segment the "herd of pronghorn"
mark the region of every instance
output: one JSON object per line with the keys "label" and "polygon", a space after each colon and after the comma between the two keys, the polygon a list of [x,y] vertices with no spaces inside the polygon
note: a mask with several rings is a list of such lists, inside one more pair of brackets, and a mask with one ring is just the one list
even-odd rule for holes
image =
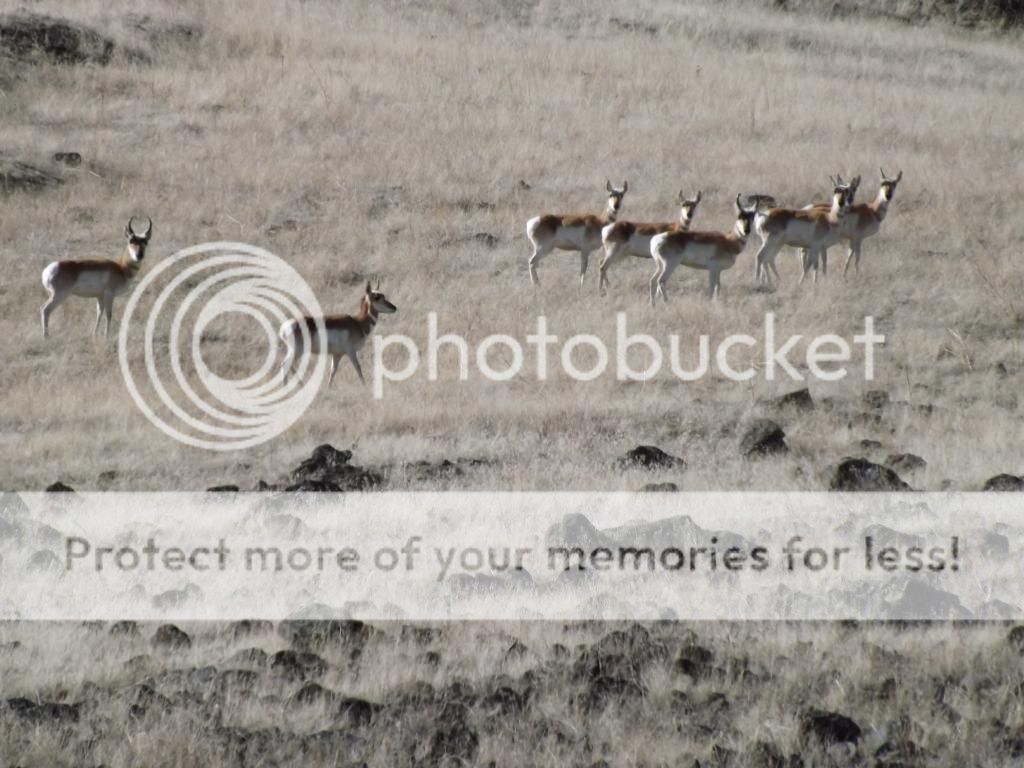
{"label": "herd of pronghorn", "polygon": [[819,266],[827,274],[827,249],[843,240],[850,246],[844,269],[844,276],[852,263],[858,272],[863,241],[878,232],[903,173],[888,177],[882,169],[879,191],[873,203],[855,204],[860,175],[845,183],[841,176],[834,177],[832,200],[795,209],[777,206],[770,195],[749,195],[745,205],[739,193],[735,200],[736,221],[731,233],[690,229],[702,192],[691,199],[679,192],[680,217],[675,221],[651,223],[630,222],[618,218],[629,183],[616,187],[606,180],[607,207],[603,215],[544,214],[528,220],[525,230],[534,250],[528,263],[531,282],[538,284],[537,264],[555,249],[580,252],[580,284],[584,282],[590,254],[603,246],[604,255],[599,270],[599,285],[602,295],[609,285],[608,271],[613,264],[628,255],[654,259],[654,272],[650,280],[650,300],[653,305],[658,294],[667,301],[664,284],[679,265],[709,272],[709,298],[719,294],[721,272],[732,267],[752,232],[759,234],[762,244],[755,258],[755,283],[769,282],[780,277],[774,260],[783,246],[795,247],[801,253],[802,281],[812,268],[816,280]]}
{"label": "herd of pronghorn", "polygon": [[[691,224],[702,196],[700,192],[691,199],[679,192],[680,217],[674,222],[638,223],[618,219],[629,183],[616,188],[606,181],[607,207],[602,215],[543,214],[527,221],[526,232],[534,250],[529,260],[530,280],[538,284],[537,264],[553,250],[577,251],[580,255],[580,281],[583,285],[590,254],[603,245],[604,256],[600,265],[599,286],[602,295],[608,286],[608,268],[628,255],[653,259],[655,269],[650,281],[650,300],[653,305],[658,294],[667,301],[665,283],[679,265],[709,272],[709,298],[719,294],[721,273],[733,266],[752,232],[758,233],[762,243],[755,257],[755,283],[778,281],[775,258],[784,245],[799,249],[803,280],[810,270],[827,272],[827,249],[841,241],[849,244],[844,276],[852,263],[858,272],[863,241],[878,232],[903,173],[890,178],[882,170],[878,194],[870,204],[855,204],[859,175],[847,183],[839,175],[833,180],[832,201],[812,204],[799,209],[778,207],[770,195],[749,195],[745,205],[738,194],[735,200],[736,222],[731,232],[691,230]],[[150,219],[142,233],[135,230],[132,217],[125,226],[126,247],[118,260],[61,260],[47,265],[41,279],[50,297],[41,309],[43,336],[48,336],[49,318],[54,309],[71,296],[89,297],[97,301],[96,335],[102,318],[106,320],[105,333],[109,335],[114,298],[128,290],[140,268],[154,228]],[[357,357],[376,324],[379,314],[396,312],[398,308],[368,282],[357,315],[330,315],[321,319],[327,335],[326,348],[332,359],[330,382],[343,355],[350,359],[361,381],[365,381]],[[287,348],[281,377],[286,377],[303,342],[305,326],[316,345],[317,318],[285,321],[279,333]]]}

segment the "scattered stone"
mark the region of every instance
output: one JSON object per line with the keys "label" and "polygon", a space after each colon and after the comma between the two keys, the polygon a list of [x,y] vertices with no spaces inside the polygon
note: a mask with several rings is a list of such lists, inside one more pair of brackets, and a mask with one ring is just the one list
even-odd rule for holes
{"label": "scattered stone", "polygon": [[112,636],[123,636],[136,637],[139,633],[139,628],[136,622],[129,620],[116,621],[110,628],[109,633]]}
{"label": "scattered stone", "polygon": [[432,735],[429,740],[425,762],[430,765],[436,765],[445,761],[469,765],[474,764],[479,748],[479,737],[475,730],[468,725],[463,717],[456,717],[452,721],[441,724]]}
{"label": "scattered stone", "polygon": [[680,490],[678,485],[673,482],[662,482],[660,483],[648,483],[641,487],[640,492],[677,492]]}
{"label": "scattered stone", "polygon": [[909,453],[889,455],[885,460],[884,465],[895,471],[907,473],[916,471],[926,467],[927,463],[922,457]]}
{"label": "scattered stone", "polygon": [[999,474],[987,480],[982,487],[982,491],[1005,492],[1017,492],[1024,491],[1024,476],[1019,477],[1009,474]]}
{"label": "scattered stone", "polygon": [[62,164],[71,167],[77,167],[81,165],[82,161],[82,157],[80,153],[76,152],[57,152],[53,154],[52,158],[55,163]]}
{"label": "scattered stone", "polygon": [[859,458],[844,458],[834,470],[830,481],[829,490],[834,491],[844,492],[865,491],[909,491],[914,490],[907,484],[890,468]]}
{"label": "scattered stone", "polygon": [[225,484],[223,485],[219,485],[207,488],[206,491],[213,493],[233,493],[241,491],[238,485],[230,484]]}
{"label": "scattered stone", "polygon": [[859,726],[850,718],[838,713],[815,710],[810,710],[800,716],[800,736],[805,742],[814,739],[826,745],[841,743],[858,743],[862,736],[862,732]]}
{"label": "scattered stone", "polygon": [[88,27],[59,18],[25,12],[0,16],[0,55],[5,55],[22,62],[33,63],[44,60],[59,64],[81,64],[89,62],[105,65],[109,62],[114,50],[114,42]]}
{"label": "scattered stone", "polygon": [[528,647],[517,639],[512,642],[512,643],[506,652],[504,657],[505,661],[512,661],[519,660],[526,656],[529,652]]}
{"label": "scattered stone", "polygon": [[872,390],[865,393],[862,398],[862,401],[866,407],[876,410],[882,409],[889,405],[891,401],[889,393],[883,390]]}
{"label": "scattered stone", "polygon": [[777,409],[782,410],[809,411],[814,410],[814,402],[808,387],[785,394],[773,400],[773,404]]}
{"label": "scattered stone", "polygon": [[789,448],[784,439],[785,433],[777,423],[769,419],[759,418],[751,422],[747,428],[740,443],[739,449],[742,457],[750,459],[789,452]]}
{"label": "scattered stone", "polygon": [[326,648],[346,648],[358,654],[372,635],[373,629],[359,620],[333,619],[318,620],[308,619],[289,619],[278,624],[278,634],[287,640],[295,648],[305,651],[320,651]]}
{"label": "scattered stone", "polygon": [[151,640],[151,646],[177,650],[191,648],[192,642],[189,635],[174,625],[170,624],[166,624],[159,627]]}
{"label": "scattered stone", "polygon": [[1019,653],[1024,655],[1024,625],[1018,625],[1010,630],[1007,636],[1007,640],[1010,646]]}
{"label": "scattered stone", "polygon": [[0,713],[9,712],[19,719],[35,725],[48,725],[55,724],[78,723],[80,714],[80,705],[49,702],[35,702],[25,698],[11,698],[0,703]]}
{"label": "scattered stone", "polygon": [[859,444],[862,450],[877,450],[882,448],[883,446],[881,442],[877,440],[871,439],[862,439]]}
{"label": "scattered stone", "polygon": [[311,678],[319,678],[327,671],[328,665],[320,656],[312,653],[289,650],[282,650],[270,656],[270,668],[277,673],[291,680],[307,680]]}
{"label": "scattered stone", "polygon": [[352,456],[351,450],[339,451],[327,443],[316,447],[309,459],[304,460],[292,473],[294,483],[286,487],[285,491],[322,492],[340,492],[369,490],[381,484],[383,480],[378,473],[348,464]]}
{"label": "scattered stone", "polygon": [[692,643],[682,647],[678,653],[674,665],[676,671],[696,679],[706,676],[711,670],[711,666],[714,660],[714,653],[709,649],[696,643]]}
{"label": "scattered stone", "polygon": [[240,693],[247,693],[257,686],[260,681],[261,675],[257,672],[251,670],[241,669],[229,669],[220,673],[216,682],[216,686],[221,692],[236,691]]}
{"label": "scattered stone", "polygon": [[440,629],[429,627],[421,627],[413,625],[402,625],[399,638],[402,643],[410,643],[423,647],[427,646],[441,639],[442,634]]}
{"label": "scattered stone", "polygon": [[60,481],[58,481],[46,487],[45,491],[53,493],[73,493],[74,489]]}
{"label": "scattered stone", "polygon": [[337,699],[338,694],[314,682],[307,683],[289,699],[289,703],[293,706],[325,706],[331,703]]}
{"label": "scattered stone", "polygon": [[254,647],[251,647],[240,650],[228,659],[228,663],[246,665],[263,669],[267,667],[269,663],[269,656],[264,650]]}
{"label": "scattered stone", "polygon": [[343,724],[347,727],[359,727],[369,725],[381,707],[362,699],[350,697],[344,697],[337,701],[335,717],[341,719]]}
{"label": "scattered stone", "polygon": [[233,621],[229,628],[229,632],[235,641],[251,637],[271,634],[274,628],[272,622],[265,620],[246,620]]}
{"label": "scattered stone", "polygon": [[671,455],[655,446],[642,445],[627,452],[625,456],[619,459],[616,463],[617,467],[623,470],[640,468],[649,470],[662,469],[685,468],[685,460]]}
{"label": "scattered stone", "polygon": [[481,704],[488,717],[498,716],[507,717],[521,714],[527,707],[529,697],[528,693],[521,693],[508,686],[502,686],[482,698]]}

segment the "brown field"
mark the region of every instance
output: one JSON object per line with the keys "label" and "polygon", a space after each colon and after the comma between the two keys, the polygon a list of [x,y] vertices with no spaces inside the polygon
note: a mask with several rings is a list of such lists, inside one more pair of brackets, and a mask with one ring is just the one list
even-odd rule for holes
{"label": "brown field", "polygon": [[[996,473],[1024,474],[1021,331],[1024,327],[1023,219],[1018,210],[1024,166],[1024,51],[1018,34],[786,13],[745,2],[559,4],[526,0],[379,2],[40,2],[30,8],[90,25],[117,44],[108,65],[27,64],[0,57],[0,154],[61,176],[61,186],[0,196],[0,488],[38,490],[59,479],[79,490],[195,490],[222,483],[276,482],[318,443],[354,448],[357,465],[381,466],[456,457],[489,460],[452,481],[395,471],[389,488],[630,490],[663,479],[689,490],[820,490],[828,487],[827,468],[846,455],[919,454],[928,465],[903,478],[915,488],[974,490]],[[323,675],[282,681],[254,664],[252,688],[239,694],[190,671],[214,664],[222,674],[237,649],[298,647],[281,628],[240,642],[213,625],[190,627],[193,649],[167,654],[140,638],[109,638],[108,629],[4,623],[0,629],[0,694],[84,705],[72,721],[58,714],[0,715],[0,764],[139,766],[333,764],[632,765],[797,766],[755,752],[760,740],[816,765],[1014,765],[1024,748],[1021,663],[1002,626],[865,627],[672,624],[648,627],[665,650],[630,668],[634,683],[607,709],[580,704],[596,684],[585,653],[613,625],[451,625],[418,647],[395,625],[383,627],[360,659],[343,644],[311,647],[329,663]],[[614,337],[614,313],[627,312],[631,332],[683,336],[760,333],[766,311],[776,313],[779,336],[858,333],[869,314],[886,338],[874,381],[808,382],[817,409],[778,416],[791,451],[783,457],[747,463],[736,450],[744,420],[767,411],[763,402],[804,385],[784,381],[736,383],[715,375],[686,385],[663,376],[647,383],[551,381],[457,381],[449,358],[438,383],[418,375],[375,400],[347,363],[302,419],[277,440],[241,453],[210,453],[180,445],[151,426],[125,393],[115,340],[90,339],[94,302],[74,298],[53,316],[50,339],[42,339],[40,271],[53,259],[116,257],[130,214],[155,220],[147,266],[197,242],[234,239],[268,248],[298,269],[329,312],[355,312],[366,278],[378,278],[399,311],[377,327],[425,343],[428,312],[474,343],[495,332],[525,338],[542,313],[555,333]],[[670,281],[671,304],[648,306],[649,261],[631,258],[613,270],[610,296],[598,296],[598,252],[580,290],[577,254],[556,252],[540,264],[541,287],[529,285],[524,223],[539,212],[601,211],[606,180],[631,182],[622,217],[651,220],[673,217],[677,191],[704,192],[694,227],[729,230],[736,193],[762,192],[796,207],[828,196],[828,174],[863,175],[861,202],[877,193],[879,166],[904,176],[880,234],[866,243],[860,274],[842,279],[843,248],[833,248],[828,279],[799,286],[796,255],[783,251],[777,290],[754,288],[755,236],[723,279],[720,300],[706,301],[706,275],[680,268]],[[800,741],[800,712],[808,707],[846,712],[870,735],[857,749],[823,749]],[[369,728],[329,709],[281,709],[313,677],[325,687],[384,707]],[[203,348],[217,372],[243,376],[263,360],[246,329],[225,326]],[[638,444],[653,444],[687,461],[686,472],[612,472],[612,461]],[[683,675],[674,661],[693,643],[711,647],[716,668]],[[524,712],[486,697],[504,686],[528,698]],[[883,389],[894,404],[866,415],[862,396]],[[78,168],[54,164],[54,152],[80,152]],[[522,659],[503,656],[515,637],[530,650]],[[418,680],[433,688],[423,704],[409,690]],[[434,722],[453,723],[455,735],[439,736]],[[361,355],[369,377],[373,349]]]}

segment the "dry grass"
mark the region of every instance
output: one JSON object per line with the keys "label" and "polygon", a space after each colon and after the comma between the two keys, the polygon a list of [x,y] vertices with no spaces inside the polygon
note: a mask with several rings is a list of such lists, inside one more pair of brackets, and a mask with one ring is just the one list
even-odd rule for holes
{"label": "dry grass", "polygon": [[[1021,412],[1009,392],[1022,364],[1019,342],[1024,282],[1013,258],[1024,232],[1014,209],[1021,154],[1021,49],[1009,41],[859,22],[833,23],[741,5],[658,3],[628,12],[610,2],[575,11],[546,4],[379,4],[275,3],[146,7],[146,28],[186,21],[204,30],[199,42],[153,42],[137,29],[139,9],[80,3],[71,14],[152,55],[149,65],[119,59],[109,67],[18,68],[3,92],[2,126],[7,152],[45,166],[52,151],[79,150],[86,161],[63,188],[37,196],[8,196],[0,226],[0,260],[11,269],[3,294],[0,443],[7,487],[39,487],[59,477],[77,487],[96,488],[98,473],[115,469],[117,489],[196,488],[227,480],[271,479],[316,443],[359,444],[358,458],[369,462],[439,453],[496,457],[504,469],[480,480],[488,488],[620,487],[605,471],[608,458],[639,442],[654,442],[691,460],[690,488],[817,488],[814,472],[865,434],[823,414],[787,425],[797,452],[773,471],[751,471],[736,460],[731,439],[708,439],[748,413],[754,401],[792,384],[657,381],[645,385],[533,381],[405,382],[376,403],[348,369],[294,428],[270,445],[236,455],[213,455],[179,446],[151,427],[125,397],[113,343],[91,342],[92,303],[73,300],[54,317],[55,338],[44,341],[38,332],[39,272],[53,258],[114,255],[128,214],[151,214],[156,222],[151,260],[197,242],[230,237],[266,247],[288,259],[315,288],[329,311],[354,310],[362,275],[380,275],[401,312],[381,328],[425,340],[427,312],[438,310],[443,328],[478,340],[495,330],[523,337],[542,313],[561,336],[588,331],[612,338],[611,311],[624,310],[638,332],[717,335],[760,328],[766,310],[779,314],[782,332],[851,334],[868,313],[889,337],[876,382],[811,383],[813,395],[855,399],[865,388],[887,388],[895,398],[936,404],[938,416],[894,418],[879,437],[898,449],[922,452],[931,464],[922,486],[935,488],[944,477],[969,488],[997,471],[1020,471],[1003,449],[1021,436]],[[576,255],[557,252],[542,264],[540,291],[528,286],[523,224],[530,215],[553,208],[599,209],[605,176],[632,180],[625,215],[646,218],[670,216],[676,189],[705,189],[698,227],[728,228],[736,190],[766,190],[795,205],[822,196],[829,172],[863,173],[865,199],[875,194],[877,166],[904,169],[904,180],[882,233],[867,245],[861,277],[798,289],[794,256],[779,262],[788,281],[774,294],[752,290],[753,244],[723,278],[723,300],[711,308],[703,299],[704,275],[677,271],[675,303],[652,312],[644,303],[649,267],[636,261],[619,266],[611,298],[599,300],[595,262],[585,292],[575,290]],[[207,348],[219,370],[248,371],[261,359],[260,351],[222,341]],[[500,238],[496,247],[441,242],[480,230]],[[957,332],[957,354],[936,359]],[[1012,377],[992,372],[1002,361]]]}

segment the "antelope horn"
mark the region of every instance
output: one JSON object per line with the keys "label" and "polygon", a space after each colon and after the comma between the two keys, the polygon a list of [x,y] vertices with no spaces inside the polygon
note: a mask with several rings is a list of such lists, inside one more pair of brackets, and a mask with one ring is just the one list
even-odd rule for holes
{"label": "antelope horn", "polygon": [[151,218],[147,216],[147,226],[143,234],[141,235],[142,239],[147,240],[150,238],[153,224]]}

